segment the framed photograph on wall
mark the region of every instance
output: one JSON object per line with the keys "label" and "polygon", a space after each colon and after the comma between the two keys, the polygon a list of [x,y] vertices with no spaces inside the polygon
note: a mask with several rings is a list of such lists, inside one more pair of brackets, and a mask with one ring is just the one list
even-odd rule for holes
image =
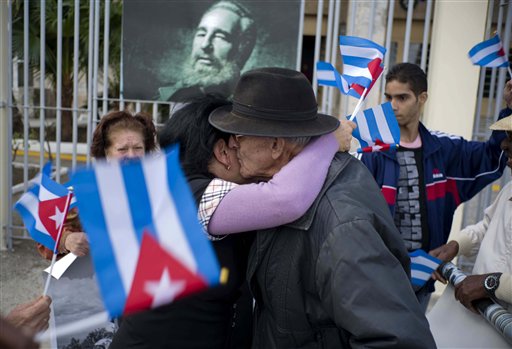
{"label": "framed photograph on wall", "polygon": [[211,93],[215,93],[229,98],[241,73],[259,67],[271,66],[295,69],[297,65],[297,47],[302,35],[300,27],[301,0],[281,1],[260,0],[254,1],[132,1],[124,1],[123,10],[123,71],[122,94],[125,99],[154,100],[180,102],[189,98]]}

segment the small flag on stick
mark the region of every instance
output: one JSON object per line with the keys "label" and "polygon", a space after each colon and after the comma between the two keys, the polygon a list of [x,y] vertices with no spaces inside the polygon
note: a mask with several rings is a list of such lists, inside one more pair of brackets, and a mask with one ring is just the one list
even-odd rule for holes
{"label": "small flag on stick", "polygon": [[343,74],[339,73],[334,66],[329,63],[321,61],[317,62],[317,77],[319,85],[338,87],[341,93],[350,95],[356,98],[364,98],[381,74],[383,70],[382,63],[386,49],[383,47],[367,39],[350,36],[340,36],[340,50],[343,62]]}
{"label": "small flag on stick", "polygon": [[476,45],[468,52],[468,56],[473,64],[485,67],[509,67],[508,58],[503,48],[499,35],[496,34],[495,36]]}
{"label": "small flag on stick", "polygon": [[33,239],[53,251],[58,247],[58,239],[59,231],[65,222],[70,203],[67,200],[69,192],[66,187],[52,180],[49,176],[51,172],[51,162],[44,166],[42,171],[31,181],[32,185],[27,192],[22,195],[15,205],[15,208],[21,216],[27,230]]}
{"label": "small flag on stick", "polygon": [[421,287],[431,278],[431,274],[438,268],[442,261],[428,254],[424,250],[419,249],[409,253],[411,260],[411,282],[414,286]]}
{"label": "small flag on stick", "polygon": [[400,141],[400,130],[390,102],[386,102],[373,108],[367,109],[357,114],[353,120],[357,124],[357,128],[353,132],[353,136],[359,140],[361,147],[356,151],[360,153],[365,152],[384,151],[392,148],[396,148]]}

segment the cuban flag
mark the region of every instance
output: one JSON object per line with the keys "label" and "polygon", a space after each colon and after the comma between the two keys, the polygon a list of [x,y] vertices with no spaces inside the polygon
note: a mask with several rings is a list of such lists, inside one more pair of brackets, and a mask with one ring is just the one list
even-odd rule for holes
{"label": "cuban flag", "polygon": [[493,38],[489,39],[478,44],[473,47],[468,53],[469,58],[473,64],[485,67],[508,67],[509,65],[508,58],[503,48],[499,35],[495,35]]}
{"label": "cuban flag", "polygon": [[317,77],[319,85],[338,87],[341,93],[350,95],[357,98],[361,97],[365,89],[369,92],[383,71],[382,63],[386,49],[383,47],[367,39],[350,36],[340,36],[340,50],[343,62],[343,74],[339,73],[334,66],[326,62],[317,62]]}
{"label": "cuban flag", "polygon": [[438,268],[442,261],[428,254],[424,250],[418,249],[413,252],[409,253],[411,260],[411,282],[414,286],[421,287],[431,278],[431,274]]}
{"label": "cuban flag", "polygon": [[390,102],[387,102],[376,107],[364,110],[357,113],[353,121],[357,124],[357,128],[353,132],[353,136],[359,140],[361,147],[356,151],[359,153],[366,152],[383,151],[396,148],[400,141],[400,130]]}
{"label": "cuban flag", "polygon": [[159,154],[128,162],[98,162],[91,168],[77,171],[72,177],[81,220],[88,235],[94,265],[105,307],[113,317],[155,307],[169,303],[186,295],[219,283],[219,266],[213,249],[197,220],[197,209],[187,183],[178,163],[178,151],[176,146],[166,154]]}
{"label": "cuban flag", "polygon": [[31,186],[26,193],[23,194],[14,206],[19,213],[27,230],[33,239],[53,251],[58,244],[58,240],[59,230],[65,221],[70,204],[67,200],[69,192],[66,187],[50,179],[51,167],[50,161],[43,168],[41,173],[31,180]]}

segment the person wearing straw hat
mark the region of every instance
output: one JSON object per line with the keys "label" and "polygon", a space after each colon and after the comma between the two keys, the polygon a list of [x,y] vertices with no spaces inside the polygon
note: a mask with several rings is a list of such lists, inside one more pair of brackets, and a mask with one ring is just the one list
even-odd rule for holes
{"label": "person wearing straw hat", "polygon": [[[477,312],[473,305],[472,301],[483,298],[493,298],[512,311],[512,181],[509,181],[501,190],[492,204],[485,209],[483,219],[478,223],[468,226],[456,233],[453,240],[433,251],[436,255],[443,255],[445,260],[450,260],[459,255],[471,257],[477,256],[473,269],[472,274],[455,287],[455,297],[468,309]],[[491,125],[490,129],[505,131],[507,136],[500,145],[508,158],[507,165],[512,170],[512,115],[511,115]],[[437,272],[433,278],[446,282]],[[512,89],[512,84],[509,80],[508,87]]]}
{"label": "person wearing straw hat", "polygon": [[[410,260],[378,187],[363,164],[347,153],[337,153],[331,163],[324,186],[308,211],[295,222],[275,228],[258,231],[249,256],[247,276],[255,302],[253,348],[331,348],[360,347],[399,348],[434,348],[435,344],[426,319],[419,306],[409,281]],[[228,145],[236,150],[242,176],[253,181],[266,181],[303,150],[312,138],[334,131],[339,122],[331,116],[318,113],[315,96],[307,78],[299,72],[282,68],[262,68],[247,72],[242,75],[234,91],[233,104],[215,109],[209,116],[210,123],[219,130],[232,134]]]}
{"label": "person wearing straw hat", "polygon": [[[486,186],[501,176],[505,167],[505,158],[499,145],[505,136],[503,131],[495,131],[486,142],[468,141],[461,137],[427,129],[420,120],[421,114],[428,97],[427,91],[428,87],[427,76],[419,66],[411,63],[400,63],[390,68],[386,76],[385,97],[392,104],[400,129],[400,147],[386,152],[364,153],[360,159],[370,171],[381,189],[408,251],[412,252],[418,249],[428,252],[446,243],[451,229],[454,212],[460,204],[470,199]],[[427,284],[415,292],[425,312],[434,289],[431,279]],[[506,109],[500,113],[500,119],[510,114],[512,110]]]}

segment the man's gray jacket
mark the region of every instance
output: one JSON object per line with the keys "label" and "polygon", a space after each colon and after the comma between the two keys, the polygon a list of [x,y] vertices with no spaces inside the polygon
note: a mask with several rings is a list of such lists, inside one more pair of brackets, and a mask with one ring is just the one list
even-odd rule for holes
{"label": "man's gray jacket", "polygon": [[426,319],[419,306],[409,281],[410,259],[380,191],[371,175],[361,162],[346,153],[338,153],[333,160],[324,187],[313,205],[302,218],[288,225],[258,232],[249,257],[248,277],[256,302],[253,348],[436,348]]}

